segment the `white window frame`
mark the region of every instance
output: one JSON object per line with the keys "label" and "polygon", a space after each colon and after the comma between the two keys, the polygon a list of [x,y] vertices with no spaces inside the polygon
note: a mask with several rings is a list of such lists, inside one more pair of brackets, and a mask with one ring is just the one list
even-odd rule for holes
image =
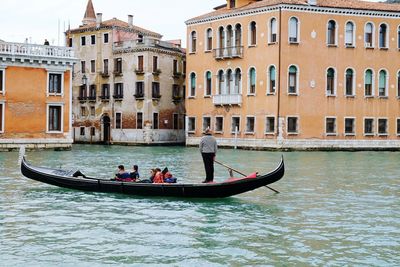
{"label": "white window frame", "polygon": [[[189,54],[195,54],[197,52],[198,48],[198,36],[197,31],[194,30],[190,32],[189,37],[189,41],[190,47]],[[193,34],[194,34],[196,38],[195,37],[196,43],[196,48],[194,51],[193,46]]]}
{"label": "white window frame", "polygon": [[[110,42],[110,33],[107,32],[107,33],[103,33],[103,44],[109,44]],[[106,43],[105,41],[105,35],[107,34],[108,35],[108,39]]]}
{"label": "white window frame", "polygon": [[[266,94],[269,95],[276,95],[278,88],[277,89],[278,83],[278,74],[277,67],[273,64],[272,64],[268,66],[267,71],[267,77]],[[275,69],[275,88],[274,92],[271,92],[270,83],[270,79],[271,79],[270,75],[270,71],[271,67],[274,67]]]}
{"label": "white window frame", "polygon": [[396,73],[396,77],[395,86],[397,99],[400,99],[400,71],[399,69]]}
{"label": "white window frame", "polygon": [[[248,25],[248,47],[256,47],[258,43],[258,35],[257,37],[258,32],[257,28],[258,28],[257,22],[254,20],[252,20]],[[255,42],[256,43],[252,44],[252,35],[251,26],[254,21],[255,25]]]}
{"label": "white window frame", "polygon": [[[215,116],[214,127],[215,131],[213,132],[218,133],[222,134],[224,131],[224,116]],[[217,130],[216,123],[217,125],[217,119],[220,118],[222,119],[222,125],[221,130]]]}
{"label": "white window frame", "polygon": [[[97,60],[94,59],[90,60],[90,73],[96,73],[96,61]],[[94,69],[92,69],[92,62],[94,62]],[[104,65],[104,60],[103,63]]]}
{"label": "white window frame", "polygon": [[[354,21],[350,20],[348,21],[346,21],[344,28],[344,44],[346,48],[355,48],[356,46],[356,25]],[[350,23],[351,23],[353,27],[352,36],[353,42],[351,44],[347,44],[347,24]]]}
{"label": "white window frame", "polygon": [[[95,34],[91,34],[93,35],[90,35],[90,46],[95,46],[97,41],[96,39],[97,39]],[[94,35],[94,44],[92,44],[92,38]]]}
{"label": "white window frame", "polygon": [[[396,120],[396,135],[399,136],[400,136],[400,131],[398,131],[398,130],[400,126],[400,117],[397,117]],[[4,128],[4,123],[3,126]],[[4,115],[4,112],[3,113]]]}
{"label": "white window frame", "polygon": [[[197,93],[197,79],[198,81],[197,73],[195,72],[191,72],[189,76],[188,83],[189,92],[188,94],[188,98],[195,98]],[[195,80],[194,95],[192,95],[192,74],[196,75],[195,76]]]}
{"label": "white window frame", "polygon": [[[339,26],[338,22],[334,19],[330,19],[327,21],[326,28],[326,45],[329,47],[337,47],[338,45],[338,32]],[[329,23],[330,21],[334,21],[335,23],[335,39],[333,44],[329,44],[328,39],[329,41]]]}
{"label": "white window frame", "polygon": [[[211,70],[206,70],[204,74],[204,97],[209,98],[212,96],[213,84],[213,75]],[[207,94],[207,73],[210,72],[211,74],[211,87],[210,94]]]}
{"label": "white window frame", "polygon": [[[390,28],[388,24],[389,23],[383,22],[379,24],[378,37],[378,45],[379,49],[385,50],[389,49],[390,45],[390,36],[389,31],[390,33]],[[381,47],[380,44],[380,30],[382,25],[385,25],[386,27],[386,34],[385,38],[386,42],[385,41],[385,46]]]}
{"label": "white window frame", "polygon": [[[288,115],[286,118],[286,131],[287,135],[299,135],[300,131],[300,120],[299,116],[293,115]],[[289,132],[289,118],[296,118],[296,132]]]}
{"label": "white window frame", "polygon": [[[192,133],[192,134],[196,132],[196,117],[190,116],[192,117],[188,117],[188,118],[187,122],[188,120],[187,131],[188,133]],[[193,129],[189,129],[190,122],[191,118],[193,121]]]}
{"label": "white window frame", "polygon": [[[376,121],[376,132],[378,136],[388,136],[389,134],[389,119],[386,117],[378,117]],[[384,133],[379,133],[379,121],[381,120],[386,120],[386,132]]]}
{"label": "white window frame", "polygon": [[0,71],[3,72],[2,83],[2,87],[0,89],[0,95],[1,93],[4,97],[6,90],[6,78],[5,80],[6,74],[6,67],[0,67]]}
{"label": "white window frame", "polygon": [[400,24],[397,28],[397,36],[396,34],[397,40],[397,49],[400,50]]}
{"label": "white window frame", "polygon": [[[123,129],[122,124],[123,126],[123,116],[122,112],[118,111],[115,112],[114,121],[114,125],[115,125],[114,129],[121,130]],[[117,116],[118,112],[120,115],[120,128],[117,128]]]}
{"label": "white window frame", "polygon": [[[378,87],[378,91],[377,96],[380,98],[386,98],[388,97],[389,85],[389,73],[387,69],[381,68],[383,69],[380,69],[377,73]],[[385,71],[386,75],[385,82],[385,95],[380,96],[379,94],[379,90],[380,84],[379,85],[380,79],[380,75],[381,71]]]}
{"label": "white window frame", "polygon": [[2,113],[1,111],[2,117],[0,119],[2,123],[1,124],[0,133],[4,133],[5,131],[5,107],[6,101],[4,100],[0,100],[0,106],[1,104]]}
{"label": "white window frame", "polygon": [[[255,96],[257,92],[257,70],[255,66],[250,66],[247,73],[248,79],[248,85],[247,92],[247,96]],[[254,69],[255,77],[255,84],[254,93],[249,92],[251,91],[251,77],[250,73],[251,69]],[[226,83],[225,84],[226,86]]]}
{"label": "white window frame", "polygon": [[[367,21],[364,26],[364,30],[363,33],[364,33],[363,37],[364,47],[368,49],[374,49],[375,47],[375,24],[373,22],[369,21]],[[367,45],[365,38],[366,32],[366,28],[368,24],[371,24],[372,26],[372,35],[371,46]]]}
{"label": "white window frame", "polygon": [[[86,134],[86,127],[82,126],[80,126],[79,129],[79,136],[85,136]],[[83,135],[82,132],[82,128],[83,130]]]}
{"label": "white window frame", "polygon": [[[292,64],[288,66],[287,73],[287,91],[288,95],[298,96],[299,94],[299,84],[300,78],[299,80],[300,75],[300,71],[299,66],[295,64]],[[292,66],[296,67],[296,88],[295,92],[289,92],[289,89],[290,69]]]}
{"label": "white window frame", "polygon": [[[80,36],[80,46],[87,46],[87,39],[85,35],[84,36]],[[85,41],[85,44],[83,44],[82,39],[83,41],[83,37]]]}
{"label": "white window frame", "polygon": [[[291,44],[299,44],[300,42],[300,22],[299,18],[295,16],[291,16],[288,21],[288,43]],[[291,23],[291,19],[293,18],[297,20],[296,29],[297,36],[296,37],[296,41],[291,41],[290,39]]]}
{"label": "white window frame", "polygon": [[[336,136],[338,135],[337,126],[337,117],[333,116],[326,116],[325,119],[325,135],[328,136]],[[327,125],[328,119],[334,119],[334,132],[330,133],[327,132]]]}
{"label": "white window frame", "polygon": [[204,125],[206,117],[208,119],[209,119],[210,124],[209,125],[210,130],[212,130],[212,117],[210,116],[203,116],[202,119],[202,129],[204,133],[206,129],[204,126],[206,125]]}
{"label": "white window frame", "polygon": [[[213,29],[211,28],[207,28],[206,27],[205,32],[204,52],[211,52],[213,49],[213,41],[214,43]],[[211,47],[212,48],[208,49],[208,31],[211,30]]]}
{"label": "white window frame", "polygon": [[[47,96],[64,96],[64,71],[48,70],[47,71],[47,88],[46,90]],[[61,93],[50,93],[50,74],[61,74]]]}
{"label": "white window frame", "polygon": [[235,134],[235,129],[232,129],[233,127],[233,120],[234,118],[238,118],[239,120],[239,124],[238,128],[239,128],[237,133],[240,134],[241,132],[241,116],[239,115],[233,115],[232,117],[231,115],[231,134]]}
{"label": "white window frame", "polygon": [[[375,95],[375,73],[373,68],[366,68],[363,73],[363,82],[364,80],[363,87],[363,91],[364,98],[373,98]],[[368,97],[365,93],[366,75],[367,70],[371,70],[372,72],[372,82],[371,95],[369,96]]]}
{"label": "white window frame", "polygon": [[[351,67],[347,67],[346,69],[345,67],[344,78],[344,96],[347,97],[355,97],[356,95],[356,84],[357,86],[356,79],[356,73],[355,69]],[[346,93],[347,89],[347,72],[348,70],[352,70],[353,74],[352,89],[352,93],[353,94],[349,95]]]}
{"label": "white window frame", "polygon": [[[56,134],[63,133],[64,129],[64,103],[55,102],[53,103],[47,103],[46,106],[46,133],[51,134]],[[49,128],[49,108],[52,106],[57,106],[61,107],[61,127],[60,131],[50,131]]]}
{"label": "white window frame", "polygon": [[[331,66],[329,66],[325,71],[325,93],[327,97],[336,97],[337,95],[337,71],[335,67]],[[328,79],[327,74],[329,69],[333,69],[334,71],[334,81],[333,90],[333,94],[329,94],[327,88],[328,83]]]}
{"label": "white window frame", "polygon": [[[278,43],[278,21],[276,17],[273,17],[269,20],[268,25],[268,33],[269,31],[268,38],[268,44],[274,44]],[[275,35],[276,33],[276,40],[274,41],[272,41],[272,34],[274,34],[272,24],[273,19],[274,21],[275,19],[275,25],[276,29]]]}
{"label": "white window frame", "polygon": [[[247,115],[246,118],[246,123],[245,134],[252,135],[254,135],[256,131],[256,116],[252,115]],[[248,121],[249,123],[248,119],[249,119],[252,118],[254,119],[254,123],[253,127],[254,127],[253,131],[248,131]]]}
{"label": "white window frame", "polygon": [[[363,117],[363,135],[366,136],[375,136],[376,130],[376,122],[375,118],[371,117]],[[366,133],[365,130],[365,123],[367,119],[371,119],[373,124],[372,127],[372,133]]]}
{"label": "white window frame", "polygon": [[[344,136],[356,136],[356,117],[344,117],[343,132]],[[346,120],[348,119],[352,119],[353,121],[353,132],[351,133],[346,133]]]}
{"label": "white window frame", "polygon": [[[265,135],[275,135],[276,133],[276,117],[271,115],[267,115],[265,118]],[[273,127],[274,131],[273,132],[271,131],[267,131],[268,127],[267,129],[267,123],[269,118],[274,118],[274,123]]]}

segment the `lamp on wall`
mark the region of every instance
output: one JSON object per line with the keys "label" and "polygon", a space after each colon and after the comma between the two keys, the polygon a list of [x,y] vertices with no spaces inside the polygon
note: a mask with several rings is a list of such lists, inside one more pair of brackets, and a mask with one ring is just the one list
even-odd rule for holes
{"label": "lamp on wall", "polygon": [[88,80],[85,74],[84,76],[83,74],[82,79],[82,84],[85,85],[87,84],[87,80]]}

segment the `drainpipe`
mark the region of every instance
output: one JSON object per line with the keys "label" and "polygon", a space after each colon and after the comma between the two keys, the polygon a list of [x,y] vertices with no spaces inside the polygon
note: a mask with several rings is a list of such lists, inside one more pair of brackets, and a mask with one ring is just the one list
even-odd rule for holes
{"label": "drainpipe", "polygon": [[280,130],[280,104],[282,88],[281,78],[282,80],[281,64],[282,44],[282,8],[283,7],[279,6],[279,42],[278,47],[279,45],[278,65],[278,71],[279,75],[278,80],[278,91],[277,116],[277,138],[279,138]]}

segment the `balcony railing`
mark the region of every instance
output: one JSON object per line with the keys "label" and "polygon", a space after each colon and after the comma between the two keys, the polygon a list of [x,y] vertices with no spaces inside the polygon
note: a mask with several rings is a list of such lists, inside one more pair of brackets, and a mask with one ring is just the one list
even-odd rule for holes
{"label": "balcony railing", "polygon": [[216,105],[241,105],[243,101],[242,99],[242,95],[240,94],[225,94],[221,95],[214,95],[213,98],[213,104]]}
{"label": "balcony railing", "polygon": [[91,95],[87,97],[87,100],[90,102],[95,102],[96,100],[96,96],[95,95]]}
{"label": "balcony railing", "polygon": [[41,57],[55,58],[70,59],[74,59],[74,52],[72,48],[61,47],[57,46],[39,45],[22,43],[18,43],[0,42],[0,54],[5,54],[14,56]]}
{"label": "balcony railing", "polygon": [[144,98],[144,93],[137,93],[135,94],[134,95],[135,99],[138,100],[143,100]]}
{"label": "balcony railing", "polygon": [[115,94],[117,95],[113,95],[114,100],[119,101],[123,100],[123,95],[121,94]]}
{"label": "balcony railing", "polygon": [[218,59],[233,58],[241,58],[243,55],[243,46],[233,46],[235,47],[230,47],[220,48],[214,49],[214,58]]}
{"label": "balcony railing", "polygon": [[110,97],[109,95],[102,95],[98,97],[102,100],[100,101],[106,102],[104,101],[109,101]]}

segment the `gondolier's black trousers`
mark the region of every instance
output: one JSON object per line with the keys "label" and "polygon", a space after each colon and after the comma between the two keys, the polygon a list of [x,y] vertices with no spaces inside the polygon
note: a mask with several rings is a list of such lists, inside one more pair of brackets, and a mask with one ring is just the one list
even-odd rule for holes
{"label": "gondolier's black trousers", "polygon": [[213,181],[214,177],[214,161],[215,153],[202,153],[202,156],[204,164],[206,175],[206,182],[210,182]]}

